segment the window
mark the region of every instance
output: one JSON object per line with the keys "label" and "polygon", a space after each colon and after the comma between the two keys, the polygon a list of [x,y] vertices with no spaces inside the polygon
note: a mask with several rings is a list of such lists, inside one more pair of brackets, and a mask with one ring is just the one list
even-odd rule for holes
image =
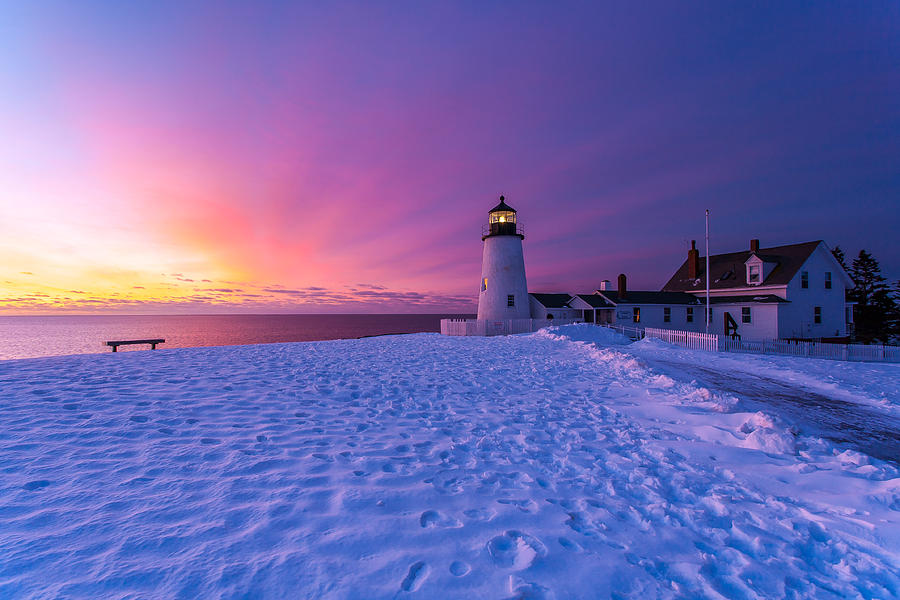
{"label": "window", "polygon": [[667,323],[671,322],[671,308],[669,307],[664,307],[663,312],[663,321]]}
{"label": "window", "polygon": [[817,324],[821,324],[822,322],[822,307],[818,306],[814,306],[814,323]]}
{"label": "window", "polygon": [[750,323],[752,322],[751,317],[751,308],[749,307],[742,307],[742,323]]}
{"label": "window", "polygon": [[832,289],[832,273],[830,272],[826,272],[825,275],[825,289]]}
{"label": "window", "polygon": [[801,288],[804,289],[808,289],[809,285],[809,276],[808,271],[802,271],[801,274]]}
{"label": "window", "polygon": [[691,323],[693,322],[694,316],[694,311],[693,307],[687,307],[686,310],[686,322]]}
{"label": "window", "polygon": [[640,307],[633,307],[633,322],[635,323],[639,323],[640,321]]}
{"label": "window", "polygon": [[513,295],[508,295],[507,298],[507,306],[510,307],[514,307],[515,305],[515,296]]}
{"label": "window", "polygon": [[760,265],[748,265],[748,283],[755,284],[760,283]]}
{"label": "window", "polygon": [[481,290],[482,292],[486,291],[488,282],[488,278],[483,278],[481,285]]}
{"label": "window", "polygon": [[496,223],[516,223],[516,213],[512,211],[497,211],[489,213],[489,221],[491,224]]}

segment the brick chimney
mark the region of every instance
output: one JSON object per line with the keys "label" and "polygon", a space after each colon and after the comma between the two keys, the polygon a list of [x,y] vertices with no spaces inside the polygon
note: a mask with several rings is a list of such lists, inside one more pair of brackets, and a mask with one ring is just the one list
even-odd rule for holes
{"label": "brick chimney", "polygon": [[759,246],[760,242],[759,239],[751,239],[750,242],[750,251],[753,252],[759,252]]}
{"label": "brick chimney", "polygon": [[691,279],[697,279],[699,275],[699,252],[696,248],[696,240],[691,240],[691,248],[688,252],[688,277]]}
{"label": "brick chimney", "polygon": [[626,274],[618,274],[618,299],[625,299],[627,295],[626,280]]}

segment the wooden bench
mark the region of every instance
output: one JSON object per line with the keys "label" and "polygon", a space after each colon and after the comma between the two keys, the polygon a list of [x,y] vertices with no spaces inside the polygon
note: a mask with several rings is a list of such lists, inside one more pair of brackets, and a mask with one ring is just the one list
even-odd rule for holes
{"label": "wooden bench", "polygon": [[143,340],[133,340],[111,341],[106,341],[103,345],[112,347],[112,352],[116,352],[118,347],[122,345],[147,344],[151,344],[151,349],[155,350],[157,344],[165,343],[165,339],[145,339]]}

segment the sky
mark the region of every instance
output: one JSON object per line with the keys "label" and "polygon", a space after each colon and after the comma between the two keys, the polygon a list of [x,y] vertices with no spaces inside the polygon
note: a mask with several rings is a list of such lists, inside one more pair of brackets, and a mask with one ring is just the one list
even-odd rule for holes
{"label": "sky", "polygon": [[592,2],[18,2],[0,0],[0,313],[474,312],[480,276],[481,226],[502,193],[519,212],[530,291],[587,292],[625,272],[631,289],[659,289],[684,260],[692,238],[703,244],[705,208],[711,211],[711,253],[743,250],[756,237],[763,247],[821,239],[854,255],[862,248],[872,252],[892,281],[900,272],[900,3]]}

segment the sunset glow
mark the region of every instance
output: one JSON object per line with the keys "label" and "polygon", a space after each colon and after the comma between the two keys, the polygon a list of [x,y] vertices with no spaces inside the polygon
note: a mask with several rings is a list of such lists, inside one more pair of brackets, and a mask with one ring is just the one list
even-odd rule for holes
{"label": "sunset glow", "polygon": [[[4,7],[0,27],[0,236],[0,313],[89,312],[471,312],[479,289],[480,227],[502,192],[524,222],[529,283],[535,290],[590,289],[624,271],[638,287],[658,288],[702,231],[702,209],[712,208],[716,249],[740,248],[762,231],[767,245],[817,239],[876,252],[888,272],[900,271],[900,259],[889,231],[897,229],[897,130],[896,40],[898,16],[895,6],[783,10],[774,29],[765,14],[720,7],[700,20],[663,2],[657,22],[619,9],[556,10],[553,6],[406,5],[227,7],[153,3],[22,5]],[[835,56],[828,41],[839,26],[845,52]],[[864,216],[853,209],[860,201],[868,206]]]}

